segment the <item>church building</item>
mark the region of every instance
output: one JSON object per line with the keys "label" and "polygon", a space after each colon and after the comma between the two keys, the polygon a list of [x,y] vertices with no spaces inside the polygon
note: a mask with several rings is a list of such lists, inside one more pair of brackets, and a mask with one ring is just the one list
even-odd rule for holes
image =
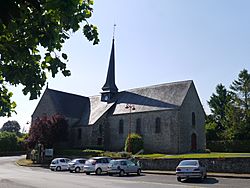
{"label": "church building", "polygon": [[98,146],[109,151],[123,151],[126,139],[129,133],[136,133],[142,136],[144,143],[144,151],[150,153],[167,153],[169,154],[184,153],[197,150],[203,150],[206,148],[205,129],[205,114],[193,81],[189,80],[162,84],[132,89],[124,91],[118,91],[115,81],[115,58],[114,39],[113,39],[106,81],[103,87],[100,95],[87,97],[64,92],[51,89],[47,87],[40,100],[32,116],[32,122],[38,117],[46,115],[50,116],[56,114],[61,114],[68,120],[69,126],[69,130],[68,147],[75,148],[91,148]]}

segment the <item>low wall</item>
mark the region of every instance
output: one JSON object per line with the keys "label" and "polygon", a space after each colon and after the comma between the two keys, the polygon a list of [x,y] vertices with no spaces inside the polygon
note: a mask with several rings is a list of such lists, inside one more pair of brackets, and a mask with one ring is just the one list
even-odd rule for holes
{"label": "low wall", "polygon": [[[207,166],[207,171],[210,172],[215,172],[236,173],[250,173],[250,158],[218,158],[214,159],[198,159],[201,161]],[[141,161],[142,167],[145,170],[158,170],[175,171],[176,167],[182,159],[138,159]]]}

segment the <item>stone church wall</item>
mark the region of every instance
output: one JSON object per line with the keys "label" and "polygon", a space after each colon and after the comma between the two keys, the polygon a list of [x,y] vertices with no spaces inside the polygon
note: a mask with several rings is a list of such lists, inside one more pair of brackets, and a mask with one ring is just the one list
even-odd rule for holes
{"label": "stone church wall", "polygon": [[[191,138],[193,133],[196,135],[197,139],[197,150],[204,150],[206,146],[205,145],[206,140],[205,135],[205,114],[204,112],[201,104],[196,91],[194,85],[192,84],[182,106],[180,116],[180,153],[186,153],[191,151],[192,147]],[[195,115],[195,125],[193,125],[192,120],[192,113],[196,114]]]}
{"label": "stone church wall", "polygon": [[[168,110],[170,111],[160,111],[137,113],[131,113],[131,132],[134,133],[136,132],[136,123],[137,119],[141,119],[141,134],[143,138],[144,144],[144,148],[145,152],[149,152],[151,153],[155,152],[162,153],[176,153],[178,149],[178,142],[176,134],[176,125],[178,121],[178,111]],[[125,141],[127,137],[129,130],[130,114],[124,114],[122,115],[110,116],[108,120],[110,125],[110,146],[111,150],[118,151],[124,150]],[[124,121],[124,129],[123,134],[119,134],[119,123],[120,119]],[[160,124],[160,132],[156,134],[156,118],[160,118],[161,123]]]}

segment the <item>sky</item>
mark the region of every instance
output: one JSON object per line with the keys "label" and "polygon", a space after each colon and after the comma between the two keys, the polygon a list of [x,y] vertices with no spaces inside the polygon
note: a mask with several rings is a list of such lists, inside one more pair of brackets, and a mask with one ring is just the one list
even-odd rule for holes
{"label": "sky", "polygon": [[[246,68],[250,73],[250,0],[160,0],[156,1],[148,0],[94,0],[93,14],[89,22],[98,26],[100,43],[94,46],[84,37],[81,31],[70,34],[71,38],[64,44],[63,49],[69,57],[68,67],[71,71],[71,77],[63,77],[60,73],[54,78],[49,77],[48,82],[49,88],[75,94],[86,96],[99,95],[105,82],[110,54],[113,35],[113,25],[116,24],[115,33],[116,85],[120,91],[153,85],[186,80],[193,80],[206,113],[210,113],[207,102],[218,84],[222,83],[227,89],[237,77],[240,71]],[[13,99],[17,104],[16,113],[10,118],[0,117],[0,127],[8,120],[17,120],[24,131],[28,131],[32,115],[40,99],[30,101],[28,96],[22,94],[22,86],[10,89],[14,94]]]}

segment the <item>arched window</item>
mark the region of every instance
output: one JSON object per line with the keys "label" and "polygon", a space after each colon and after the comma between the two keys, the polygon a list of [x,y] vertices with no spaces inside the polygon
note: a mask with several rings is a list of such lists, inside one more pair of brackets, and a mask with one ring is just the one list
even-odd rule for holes
{"label": "arched window", "polygon": [[101,123],[99,126],[99,131],[100,135],[102,135],[103,129],[103,125]]}
{"label": "arched window", "polygon": [[77,136],[78,140],[81,140],[82,136],[82,131],[80,127],[77,131]]}
{"label": "arched window", "polygon": [[196,123],[195,112],[192,112],[192,127],[195,127]]}
{"label": "arched window", "polygon": [[139,117],[136,121],[136,132],[137,134],[141,134],[141,120]]}
{"label": "arched window", "polygon": [[119,122],[119,134],[123,134],[124,130],[124,122],[122,118]]}
{"label": "arched window", "polygon": [[155,133],[160,133],[161,131],[161,119],[158,117],[157,116],[155,123]]}

